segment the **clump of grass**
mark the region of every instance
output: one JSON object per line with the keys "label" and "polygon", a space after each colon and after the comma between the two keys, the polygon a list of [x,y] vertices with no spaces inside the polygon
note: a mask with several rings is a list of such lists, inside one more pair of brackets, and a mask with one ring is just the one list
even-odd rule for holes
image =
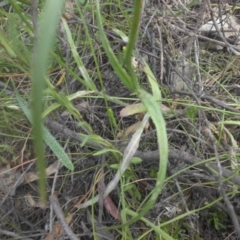
{"label": "clump of grass", "polygon": [[[37,8],[34,1],[32,7],[33,14],[29,15],[29,5],[24,1],[15,2],[10,0],[9,5],[0,11],[2,27],[0,33],[2,73],[3,81],[15,94],[6,95],[6,89],[1,92],[3,116],[0,120],[1,129],[6,129],[0,133],[8,139],[0,145],[5,152],[15,156],[15,141],[28,139],[35,144],[32,150],[35,154],[39,177],[39,191],[42,201],[46,200],[46,182],[45,167],[53,160],[46,156],[46,145],[65,168],[61,169],[65,178],[61,185],[61,191],[68,187],[66,181],[70,171],[75,177],[78,173],[89,173],[94,169],[95,173],[91,175],[87,191],[83,193],[84,197],[75,204],[75,209],[86,209],[91,206],[91,223],[96,237],[99,232],[94,216],[99,213],[98,223],[102,223],[101,209],[104,205],[111,216],[120,221],[118,225],[109,224],[108,230],[113,229],[125,239],[133,239],[132,225],[142,223],[146,230],[139,233],[139,240],[147,235],[161,239],[186,239],[185,232],[194,229],[194,222],[191,217],[221,202],[222,198],[216,197],[204,205],[190,209],[186,200],[190,194],[189,185],[194,188],[191,177],[179,186],[179,178],[195,169],[199,167],[212,173],[213,179],[198,183],[199,187],[215,188],[217,171],[214,162],[216,156],[206,143],[211,137],[212,145],[219,147],[219,158],[236,173],[239,169],[237,148],[238,112],[230,111],[238,105],[234,93],[226,87],[233,81],[232,73],[236,71],[237,60],[226,56],[227,62],[232,61],[220,75],[212,76],[212,72],[218,74],[224,64],[222,56],[215,54],[210,66],[203,58],[198,64],[195,56],[181,56],[203,75],[210,78],[201,84],[217,94],[228,95],[233,102],[232,108],[224,110],[215,106],[208,98],[205,99],[193,90],[198,78],[194,78],[193,85],[186,88],[190,93],[186,96],[172,96],[164,85],[162,76],[164,69],[154,69],[154,60],[149,65],[138,53],[138,36],[145,37],[147,31],[141,31],[141,21],[144,21],[142,1],[135,1],[133,7],[128,1],[90,2],[82,2],[84,6],[68,2],[67,13],[64,9],[64,1],[42,1]],[[168,41],[168,48],[174,60],[178,63],[181,52],[179,47],[184,45],[183,39],[169,29],[164,21],[159,24]],[[169,201],[166,208],[169,214],[177,209],[170,217],[160,216],[161,221],[157,223],[149,219],[150,210],[155,208],[157,203],[162,200],[162,195],[168,196]],[[153,158],[157,159],[157,164],[142,172],[148,172],[148,176],[141,176],[140,165],[141,159],[133,156],[145,156],[138,151],[140,147],[144,151],[157,149],[151,152]],[[188,161],[175,169],[166,177],[167,166],[174,157],[179,161]],[[85,158],[90,159],[101,159],[100,163],[78,170]],[[172,19],[184,15],[186,8],[167,12]],[[174,150],[180,148],[179,154],[186,153],[181,159],[168,155],[170,145]],[[140,183],[151,182],[151,190],[141,192]],[[220,227],[218,214],[212,213],[214,224]],[[222,178],[233,188],[237,188],[229,175],[228,179]],[[224,143],[228,142],[232,150],[232,154],[224,150]],[[186,160],[188,146],[194,160]],[[59,133],[67,137],[66,143],[59,140]],[[207,128],[203,127],[202,117],[205,116]],[[116,189],[120,195],[111,200]],[[148,134],[151,139],[141,144],[141,139],[147,139]],[[18,118],[25,119],[24,123],[16,123]],[[113,95],[110,86],[118,90]],[[122,130],[129,133],[124,135],[118,134]],[[198,238],[198,233],[188,234]],[[161,85],[157,76],[160,72]],[[137,118],[138,124],[134,125],[136,120],[134,114]],[[132,125],[138,126],[132,131]],[[227,194],[235,194],[233,190]],[[177,204],[173,207],[169,202]],[[66,210],[72,213],[72,208]],[[123,110],[125,115],[121,116]]]}

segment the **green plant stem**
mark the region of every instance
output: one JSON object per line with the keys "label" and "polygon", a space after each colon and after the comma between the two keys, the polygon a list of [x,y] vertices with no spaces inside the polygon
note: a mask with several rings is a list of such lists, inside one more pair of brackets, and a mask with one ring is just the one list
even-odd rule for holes
{"label": "green plant stem", "polygon": [[139,89],[139,86],[137,78],[132,65],[132,55],[136,40],[138,35],[138,31],[141,20],[142,10],[143,0],[136,0],[138,1],[134,1],[134,11],[130,33],[129,40],[126,50],[126,55],[125,60],[126,66],[135,85],[135,89]]}
{"label": "green plant stem", "polygon": [[[140,220],[142,220],[144,222],[155,231],[158,235],[158,236],[162,236],[164,239],[169,240],[175,240],[172,237],[162,230],[161,229],[160,227],[155,225],[145,218],[143,217],[141,217]],[[130,215],[135,218],[135,216],[136,218],[138,214],[134,212],[129,209],[126,209],[126,213],[129,215]]]}

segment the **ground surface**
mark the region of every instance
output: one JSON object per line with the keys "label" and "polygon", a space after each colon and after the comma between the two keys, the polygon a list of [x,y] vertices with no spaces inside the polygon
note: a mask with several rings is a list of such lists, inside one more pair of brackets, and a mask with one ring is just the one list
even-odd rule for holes
{"label": "ground surface", "polygon": [[[148,80],[142,69],[143,59],[147,62],[159,84],[162,95],[162,103],[169,111],[164,115],[169,145],[169,162],[166,181],[154,207],[144,216],[152,223],[158,225],[174,239],[238,239],[235,229],[239,226],[240,210],[239,177],[240,111],[239,99],[240,87],[238,36],[239,23],[228,23],[233,16],[237,19],[240,6],[224,2],[193,1],[185,2],[155,0],[146,2],[142,14],[139,35],[135,48],[136,72],[142,87],[151,92]],[[93,239],[93,232],[101,239],[147,239],[162,239],[144,221],[138,221],[129,227],[129,233],[114,229],[108,230],[101,228],[121,225],[121,221],[117,211],[108,208],[102,197],[95,205],[78,210],[79,206],[97,194],[103,192],[107,184],[113,179],[120,160],[111,153],[93,154],[100,150],[103,139],[110,148],[123,153],[143,117],[143,113],[121,118],[121,111],[125,106],[140,102],[121,82],[113,71],[99,38],[97,23],[89,7],[81,10],[86,19],[96,59],[94,59],[84,27],[84,20],[70,3],[65,18],[71,30],[84,65],[100,92],[102,91],[113,99],[107,99],[108,107],[112,109],[114,121],[109,117],[106,106],[106,100],[96,93],[72,100],[73,105],[81,114],[82,121],[89,124],[96,136],[102,137],[98,146],[96,139],[90,139],[86,145],[80,134],[88,133],[88,128],[80,124],[73,115],[62,106],[46,117],[46,126],[72,159],[75,167],[73,173],[58,164],[57,159],[49,148],[45,148],[48,177],[46,181],[48,198],[51,195],[56,197],[43,208],[39,202],[37,178],[30,124],[21,112],[9,107],[12,103],[17,106],[11,82],[13,80],[21,96],[29,96],[31,81],[26,67],[17,67],[3,54],[1,78],[1,107],[2,111],[0,132],[2,153],[1,158],[2,171],[0,176],[1,198],[1,213],[0,233],[1,239],[50,239],[71,239],[62,233],[61,224],[56,226],[55,210],[52,205],[57,202],[73,232],[82,239]],[[109,196],[110,207],[115,206],[121,210],[123,199],[128,209],[137,210],[154,187],[159,165],[159,155],[155,128],[151,119],[142,136],[136,156],[142,159],[141,164],[132,164],[126,172],[122,181]],[[72,57],[69,45],[61,24],[57,33],[58,38],[56,51],[67,67],[65,68],[54,58],[49,75],[56,92],[68,95],[86,89],[68,69],[74,70],[78,77],[82,77]],[[127,36],[131,25],[132,1],[112,1],[112,4],[103,4],[101,9],[104,20],[105,31],[115,54],[122,61],[122,50],[125,45],[121,35],[112,29],[118,28]],[[103,87],[96,72],[99,67],[103,81]],[[129,184],[130,188],[123,193],[122,184]],[[57,100],[51,97],[46,104],[50,106]],[[29,15],[29,7],[25,6],[21,8]],[[220,31],[213,27],[219,22]],[[60,80],[65,69],[65,80]],[[6,5],[5,11],[14,11]],[[55,232],[59,234],[57,238],[50,234]],[[212,27],[206,30],[206,22]],[[29,39],[22,35],[23,42]]]}

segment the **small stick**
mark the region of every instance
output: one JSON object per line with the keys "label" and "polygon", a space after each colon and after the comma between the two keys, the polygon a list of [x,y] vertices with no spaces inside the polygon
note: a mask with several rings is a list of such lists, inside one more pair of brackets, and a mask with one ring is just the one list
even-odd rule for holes
{"label": "small stick", "polygon": [[79,240],[70,228],[66,221],[58,200],[56,195],[54,194],[49,197],[49,198],[52,205],[54,211],[65,232],[68,236],[70,240]]}

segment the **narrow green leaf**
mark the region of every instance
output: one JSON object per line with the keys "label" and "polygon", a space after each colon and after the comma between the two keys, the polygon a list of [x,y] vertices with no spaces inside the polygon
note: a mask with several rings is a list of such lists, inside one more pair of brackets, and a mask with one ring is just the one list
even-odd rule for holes
{"label": "narrow green leaf", "polygon": [[134,1],[134,12],[133,14],[131,27],[129,39],[125,53],[125,62],[128,72],[129,72],[132,79],[132,81],[134,81],[135,88],[139,89],[137,78],[132,65],[133,49],[134,51],[136,41],[138,34],[139,26],[141,21],[142,9],[143,0],[137,0],[139,1]]}
{"label": "narrow green leaf", "polygon": [[155,100],[160,102],[161,100],[161,91],[160,91],[158,83],[154,75],[146,62],[142,59],[144,63],[143,71],[144,71],[147,76],[149,82],[151,86],[153,95]]}
{"label": "narrow green leaf", "polygon": [[[82,90],[84,91],[79,91],[72,94],[68,96],[66,96],[69,101],[71,101],[77,98],[82,97],[89,94],[94,93],[94,91],[88,91]],[[54,103],[45,110],[44,111],[42,117],[44,118],[48,115],[53,111],[61,106],[61,104],[59,103]]]}
{"label": "narrow green leaf", "polygon": [[124,34],[121,30],[117,29],[114,28],[113,30],[112,28],[113,32],[114,32],[120,36],[125,43],[128,43],[129,39],[125,34],[125,32]]}
{"label": "narrow green leaf", "polygon": [[9,43],[6,37],[5,36],[4,32],[0,29],[0,45],[6,49],[6,50],[10,56],[15,58],[16,56],[15,52],[14,52],[9,44]]}
{"label": "narrow green leaf", "polygon": [[120,164],[111,164],[109,167],[112,169],[117,170],[120,168]]}
{"label": "narrow green leaf", "polygon": [[152,191],[150,198],[146,204],[144,205],[144,209],[134,217],[128,222],[127,221],[127,225],[129,225],[135,222],[145,215],[152,207],[155,203],[158,197],[161,192],[164,182],[166,174],[168,159],[168,147],[167,134],[165,125],[165,121],[162,114],[158,104],[152,95],[143,90],[140,91],[139,97],[142,103],[143,103],[152,119],[153,122],[156,128],[158,142],[159,156],[160,154],[159,163],[159,168],[156,185]]}
{"label": "narrow green leaf", "polygon": [[[63,0],[52,0],[50,1],[45,1],[45,5],[40,19],[38,19],[38,28],[34,30],[37,32],[37,36],[35,36],[32,65],[32,114],[33,134],[34,138],[35,150],[37,158],[37,167],[40,175],[39,182],[39,188],[41,200],[44,204],[46,200],[45,179],[45,162],[43,146],[43,137],[47,138],[49,136],[43,136],[45,131],[43,129],[42,111],[43,109],[43,93],[45,80],[45,76],[46,72],[49,62],[49,54],[53,46],[56,29],[58,24],[65,1]],[[13,1],[11,0],[11,4]],[[44,140],[48,141],[47,139]]]}
{"label": "narrow green leaf", "polygon": [[116,119],[115,119],[113,110],[109,107],[107,107],[107,112],[110,123],[112,130],[117,129],[118,125],[117,124]]}
{"label": "narrow green leaf", "polygon": [[[169,234],[164,231],[157,225],[157,226],[153,223],[147,219],[143,217],[139,218],[144,222],[152,229],[156,232],[157,236],[162,237],[164,238],[162,239],[169,240],[174,240]],[[134,217],[137,217],[137,213],[134,212],[127,208],[126,209],[126,213]]]}
{"label": "narrow green leaf", "polygon": [[28,15],[24,13],[26,11],[23,11],[21,7],[17,2],[16,0],[8,0],[11,4],[13,8],[18,15],[21,19],[21,21],[25,23],[28,28],[28,29],[32,31],[33,29],[32,25],[31,25],[28,17],[27,17]]}
{"label": "narrow green leaf", "polygon": [[25,43],[19,38],[19,34],[18,25],[19,18],[15,15],[8,14],[8,24],[7,28],[8,34],[9,35],[8,39],[10,39],[12,49],[16,55],[17,58],[21,61],[20,64],[24,66],[27,66],[27,69],[29,69],[31,54]]}
{"label": "narrow green leaf", "polygon": [[119,151],[114,149],[109,148],[105,148],[103,149],[98,151],[94,153],[93,152],[93,156],[98,156],[108,153],[113,153],[114,152],[118,154],[121,153]]}
{"label": "narrow green leaf", "polygon": [[78,0],[81,5],[84,6],[86,5],[88,0]]}
{"label": "narrow green leaf", "polygon": [[72,35],[70,30],[68,26],[66,21],[63,18],[63,23],[67,36],[68,40],[73,56],[84,79],[86,83],[86,85],[90,90],[95,91],[97,89],[94,83],[90,77],[80,57],[79,56],[78,51],[77,53],[76,47],[72,38]]}
{"label": "narrow green leaf", "polygon": [[43,130],[43,138],[45,142],[50,148],[53,152],[58,158],[63,165],[70,170],[73,170],[74,168],[74,166],[68,155],[66,153],[62,147],[57,141],[51,133],[44,127]]}
{"label": "narrow green leaf", "polygon": [[101,38],[104,49],[107,55],[111,65],[113,68],[116,74],[124,85],[129,89],[133,91],[136,91],[137,89],[133,81],[125,70],[121,65],[115,55],[113,51],[105,34],[102,23],[101,16],[100,8],[99,4],[99,0],[95,2],[97,7],[96,15],[99,28],[99,30],[100,38]]}
{"label": "narrow green leaf", "polygon": [[[62,147],[52,135],[48,130],[47,128],[43,127],[43,139],[45,142],[53,152],[58,158],[64,166],[68,168],[69,170],[73,170],[74,168],[74,167],[69,157],[66,153]],[[27,106],[27,102],[17,93],[16,94],[16,98],[18,102],[20,107],[23,111],[26,116],[32,125],[32,118],[31,113],[28,108]]]}
{"label": "narrow green leaf", "polygon": [[142,159],[138,157],[134,157],[131,159],[131,163],[134,164],[138,164],[142,163]]}

